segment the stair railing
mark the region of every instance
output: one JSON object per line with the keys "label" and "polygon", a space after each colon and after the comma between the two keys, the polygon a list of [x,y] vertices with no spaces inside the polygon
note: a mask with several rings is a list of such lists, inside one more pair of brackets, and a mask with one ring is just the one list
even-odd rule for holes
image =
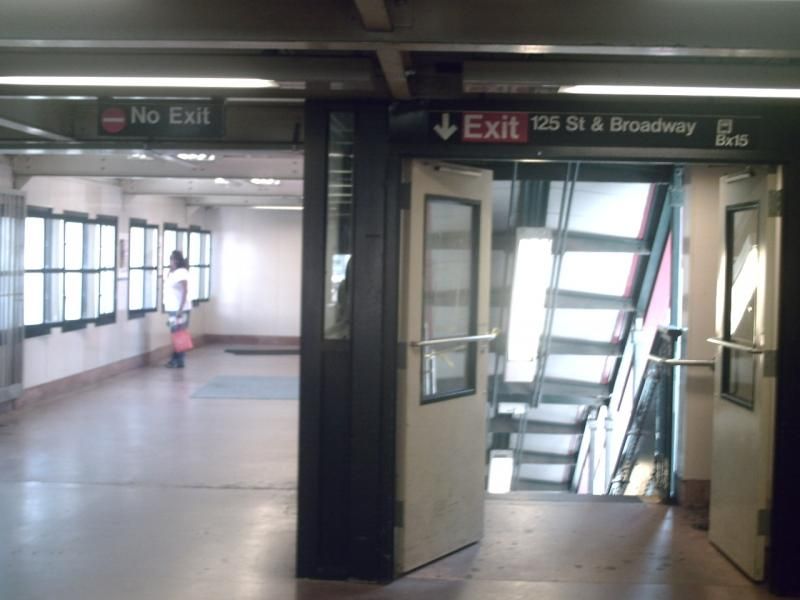
{"label": "stair railing", "polygon": [[630,482],[633,471],[640,458],[641,443],[647,432],[647,421],[654,420],[653,439],[653,471],[648,487],[648,493],[656,494],[664,498],[671,498],[674,493],[671,480],[671,472],[674,462],[672,453],[673,391],[672,366],[677,340],[683,331],[676,328],[661,327],[658,331],[653,341],[643,377],[640,382],[634,398],[633,407],[613,475],[607,489],[608,495],[624,495]]}

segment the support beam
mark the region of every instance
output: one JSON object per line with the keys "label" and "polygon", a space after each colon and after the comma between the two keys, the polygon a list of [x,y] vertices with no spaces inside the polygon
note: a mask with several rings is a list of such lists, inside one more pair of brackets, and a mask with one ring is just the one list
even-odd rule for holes
{"label": "support beam", "polygon": [[[230,180],[246,180],[240,185],[215,185],[209,181],[210,187],[221,193],[243,190],[266,194],[285,193],[287,186],[297,188],[289,192],[293,194],[302,189],[303,158],[301,154],[288,152],[257,155],[243,151],[229,150],[219,153],[216,161],[200,162],[191,162],[177,158],[178,152],[128,151],[120,150],[112,154],[95,152],[89,149],[81,150],[76,148],[73,155],[44,154],[16,156],[11,160],[15,173],[33,176],[51,176],[145,178],[155,177],[194,181],[197,188],[198,180],[210,180],[220,177]],[[257,185],[248,182],[252,178],[274,178],[281,183],[274,185]],[[158,160],[140,160],[142,154],[157,156]],[[167,155],[175,160],[166,160]]]}
{"label": "support beam", "polygon": [[54,141],[64,141],[68,142],[73,140],[72,138],[65,136],[33,126],[24,124],[16,121],[0,117],[0,128],[8,129],[36,137]]}
{"label": "support beam", "polygon": [[393,30],[391,19],[386,4],[384,0],[355,0],[355,4],[361,17],[364,26],[368,31],[383,32],[388,32]]}
{"label": "support beam", "polygon": [[389,48],[379,48],[377,51],[377,56],[383,73],[392,95],[396,99],[407,99],[411,98],[411,94],[406,76],[407,53],[402,52]]}

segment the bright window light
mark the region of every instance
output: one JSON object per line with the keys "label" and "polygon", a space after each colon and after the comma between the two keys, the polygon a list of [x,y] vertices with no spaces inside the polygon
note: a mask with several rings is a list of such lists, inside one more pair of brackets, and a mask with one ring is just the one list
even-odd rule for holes
{"label": "bright window light", "polygon": [[507,359],[505,377],[506,381],[531,382],[534,377],[540,338],[543,332],[546,313],[546,298],[552,270],[552,236],[549,230],[541,228],[522,228],[518,231],[509,323]]}
{"label": "bright window light", "polygon": [[512,481],[514,465],[513,452],[510,450],[491,450],[490,457],[488,483],[488,492],[494,494],[502,494],[510,492]]}
{"label": "bright window light", "polygon": [[575,85],[559,87],[559,93],[576,94],[611,95],[660,96],[722,97],[795,99],[800,98],[800,88],[744,88],[689,86],[657,86],[635,85]]}
{"label": "bright window light", "polygon": [[95,77],[75,76],[2,76],[0,80],[0,85],[41,86],[86,86],[109,87],[144,87],[167,88],[230,88],[245,89],[274,88],[279,86],[274,80],[254,78],[214,78],[192,77],[111,77],[99,76]]}
{"label": "bright window light", "polygon": [[753,301],[760,274],[758,255],[758,247],[753,245],[747,253],[744,262],[739,271],[735,276],[731,291],[731,301],[730,313],[731,323],[730,327],[731,331],[737,331],[746,313],[753,311]]}

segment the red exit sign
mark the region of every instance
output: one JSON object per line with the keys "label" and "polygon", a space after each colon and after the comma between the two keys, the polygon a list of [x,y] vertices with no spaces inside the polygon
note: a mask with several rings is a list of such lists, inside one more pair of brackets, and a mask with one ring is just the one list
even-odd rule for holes
{"label": "red exit sign", "polygon": [[462,112],[462,141],[478,143],[528,143],[528,114],[524,112]]}

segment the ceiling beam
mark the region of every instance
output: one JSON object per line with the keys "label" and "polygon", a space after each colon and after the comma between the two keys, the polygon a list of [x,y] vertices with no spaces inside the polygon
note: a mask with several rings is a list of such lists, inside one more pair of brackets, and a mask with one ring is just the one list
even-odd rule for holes
{"label": "ceiling beam", "polygon": [[354,0],[359,13],[365,28],[369,31],[387,32],[393,30],[391,19],[386,4],[384,0]]}
{"label": "ceiling beam", "polygon": [[[511,0],[499,4],[482,0],[418,0],[407,2],[413,9],[413,17],[390,32],[365,31],[357,10],[342,10],[342,0],[294,0],[290,2],[259,2],[230,0],[223,11],[201,10],[186,0],[178,3],[184,10],[177,10],[173,3],[148,3],[146,11],[137,2],[103,2],[99,0],[30,0],[4,3],[0,45],[10,48],[82,48],[262,50],[276,49],[315,50],[373,50],[380,44],[405,44],[397,50],[453,52],[507,52],[523,54],[584,54],[750,58],[788,58],[800,56],[800,37],[796,34],[800,17],[800,2],[762,0],[757,3],[742,1],[721,2],[681,0],[652,0],[644,11],[641,0],[620,0],[613,2],[546,0]],[[385,9],[384,0],[363,0],[370,10]],[[75,18],[79,14],[91,17]]]}
{"label": "ceiling beam", "polygon": [[88,151],[69,155],[20,155],[12,158],[12,168],[16,174],[34,176],[116,177],[121,178],[166,178],[211,180],[218,177],[229,179],[270,178],[279,179],[283,186],[290,181],[303,182],[303,157],[292,156],[284,157],[249,157],[243,154],[233,153],[228,157],[219,156],[215,162],[195,163],[179,159],[172,161],[163,160],[165,153],[159,153],[160,160],[143,160],[130,158],[134,154],[122,151],[112,154],[101,154]]}
{"label": "ceiling beam", "polygon": [[28,135],[53,141],[74,141],[73,139],[44,129],[29,125],[13,120],[0,117],[0,128],[3,128],[19,132]]}
{"label": "ceiling beam", "polygon": [[397,99],[407,99],[411,98],[411,94],[406,74],[407,70],[408,54],[387,48],[377,49],[377,56],[385,79],[393,97]]}

